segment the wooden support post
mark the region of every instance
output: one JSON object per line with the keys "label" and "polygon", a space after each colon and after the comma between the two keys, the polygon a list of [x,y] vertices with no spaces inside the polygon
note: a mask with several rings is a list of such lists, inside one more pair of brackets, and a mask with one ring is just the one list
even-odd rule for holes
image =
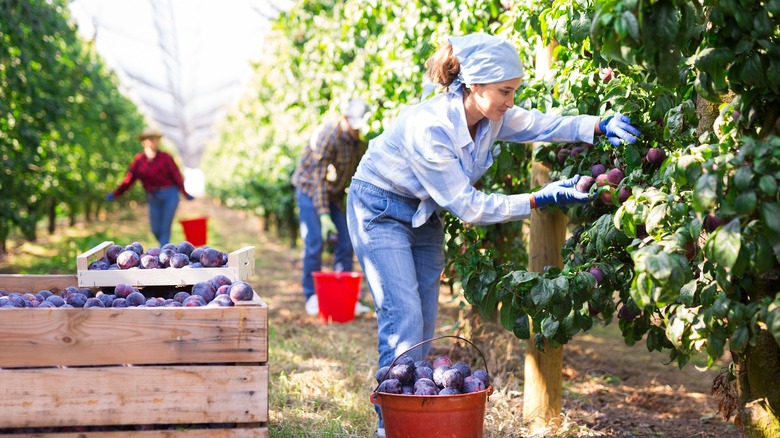
{"label": "wooden support post", "polygon": [[[523,423],[532,430],[538,430],[559,422],[562,405],[562,381],[563,347],[553,348],[547,346],[540,352],[534,345],[532,332],[531,339],[526,344],[524,379]],[[534,210],[530,217],[529,271],[543,272],[546,266],[562,267],[562,258],[560,252],[565,239],[567,217],[559,210],[549,211]],[[548,71],[552,60],[552,52],[557,44],[553,43],[547,46],[537,45],[536,74],[541,75]],[[549,169],[543,163],[536,162],[532,164],[532,186],[540,186],[550,182]]]}

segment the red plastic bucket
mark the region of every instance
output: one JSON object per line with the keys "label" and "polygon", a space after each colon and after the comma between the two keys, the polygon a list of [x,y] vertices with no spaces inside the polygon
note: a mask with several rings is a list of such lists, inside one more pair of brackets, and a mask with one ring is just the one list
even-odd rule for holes
{"label": "red plastic bucket", "polygon": [[207,223],[208,217],[198,217],[200,218],[184,219],[179,221],[183,228],[185,239],[194,246],[201,246],[207,244]]}
{"label": "red plastic bucket", "polygon": [[[380,406],[386,435],[390,438],[442,437],[446,438],[474,437],[479,438],[483,437],[484,421],[488,397],[493,393],[493,388],[491,384],[484,391],[455,395],[438,395],[428,396],[382,393],[377,391],[378,386],[370,396],[370,401]],[[457,338],[467,342],[481,355],[484,364],[484,356],[476,346],[466,339],[458,336],[445,335],[416,344],[405,352],[431,341],[447,337]],[[400,354],[390,365],[392,369]]]}
{"label": "red plastic bucket", "polygon": [[318,317],[321,323],[340,322],[348,322],[354,319],[354,310],[359,297],[360,289],[360,283],[363,277],[363,273],[353,272],[318,272],[312,272],[315,292],[318,298],[319,312]]}

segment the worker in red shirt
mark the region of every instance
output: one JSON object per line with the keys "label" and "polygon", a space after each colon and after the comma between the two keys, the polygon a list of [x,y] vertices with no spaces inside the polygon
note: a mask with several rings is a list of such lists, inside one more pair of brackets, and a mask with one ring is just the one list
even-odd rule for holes
{"label": "worker in red shirt", "polygon": [[152,129],[145,129],[138,137],[143,147],[143,152],[136,154],[121,185],[114,191],[107,194],[105,200],[110,201],[126,192],[133,185],[136,180],[140,180],[145,191],[149,207],[149,216],[152,232],[158,240],[161,247],[170,241],[172,223],[179,201],[179,191],[189,200],[195,199],[185,190],[182,176],[178,167],[171,155],[159,150],[159,143],[162,133]]}

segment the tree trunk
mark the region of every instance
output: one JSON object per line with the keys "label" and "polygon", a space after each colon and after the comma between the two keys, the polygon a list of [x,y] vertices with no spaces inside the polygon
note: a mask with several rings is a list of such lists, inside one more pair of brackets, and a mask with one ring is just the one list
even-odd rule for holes
{"label": "tree trunk", "polygon": [[[772,335],[765,328],[758,333],[758,340],[755,346],[747,345],[744,352],[734,353],[737,376],[737,389],[744,437],[780,437],[780,419],[778,415],[780,409],[780,348]],[[767,296],[773,297],[775,293],[780,287],[780,279],[776,270],[772,273],[756,280],[755,286],[749,294],[749,301],[755,301]]]}
{"label": "tree trunk", "polygon": [[56,203],[54,199],[50,199],[48,205],[48,234],[51,235],[55,233],[56,227]]}
{"label": "tree trunk", "polygon": [[[523,421],[533,432],[559,422],[562,405],[562,375],[563,347],[552,348],[547,345],[542,353],[535,346],[532,333],[531,339],[526,344],[524,379],[524,392]],[[563,263],[560,252],[564,242],[567,218],[560,210],[554,209],[550,211],[533,210],[530,220],[529,253],[529,271],[543,272],[546,266],[555,266],[562,267]],[[548,71],[552,60],[552,52],[557,44],[553,43],[546,47],[537,45],[537,56],[536,75],[543,75]],[[549,169],[541,163],[535,161],[532,165],[532,186],[544,185],[550,181]]]}

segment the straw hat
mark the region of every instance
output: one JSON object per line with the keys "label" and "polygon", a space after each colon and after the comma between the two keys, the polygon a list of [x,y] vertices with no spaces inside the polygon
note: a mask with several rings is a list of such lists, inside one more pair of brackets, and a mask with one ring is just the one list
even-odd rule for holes
{"label": "straw hat", "polygon": [[162,137],[162,133],[159,131],[155,129],[151,128],[146,128],[137,136],[138,140],[142,140],[148,138],[158,138],[158,139]]}

